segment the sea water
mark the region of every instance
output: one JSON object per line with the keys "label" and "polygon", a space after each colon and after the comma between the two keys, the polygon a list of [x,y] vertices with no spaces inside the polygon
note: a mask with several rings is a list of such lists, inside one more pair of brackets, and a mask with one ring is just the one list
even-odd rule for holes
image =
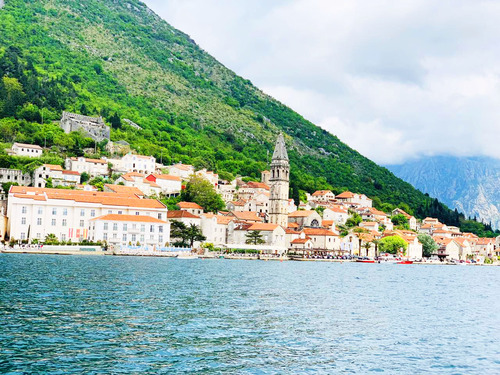
{"label": "sea water", "polygon": [[500,268],[496,267],[257,261],[233,260],[188,260],[157,258],[29,255],[0,255],[0,373],[100,374],[199,373],[204,374],[237,373],[260,374],[334,373],[445,374],[500,374]]}

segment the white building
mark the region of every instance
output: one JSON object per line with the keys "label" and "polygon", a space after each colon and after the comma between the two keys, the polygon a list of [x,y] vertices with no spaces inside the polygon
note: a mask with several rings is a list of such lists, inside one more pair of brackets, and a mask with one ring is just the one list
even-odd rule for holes
{"label": "white building", "polygon": [[34,187],[44,188],[49,180],[50,178],[52,181],[52,187],[61,186],[75,186],[80,183],[81,177],[79,172],[75,171],[69,171],[65,170],[59,165],[43,164],[34,171]]}
{"label": "white building", "polygon": [[134,187],[142,191],[144,195],[149,196],[158,196],[162,191],[161,186],[157,184],[157,183],[147,179],[144,174],[139,173],[135,172],[130,172],[120,176],[115,182],[118,184],[122,184],[128,187]]}
{"label": "white building", "polygon": [[161,174],[150,174],[145,179],[159,186],[163,195],[168,196],[176,196],[180,194],[182,190],[182,180],[180,177],[171,175]]}
{"label": "white building", "polygon": [[109,175],[108,162],[103,159],[92,159],[81,157],[72,157],[70,158],[66,158],[65,163],[65,169],[67,170],[79,172],[81,174],[85,172],[92,177],[98,177],[96,176],[106,177]]}
{"label": "white building", "polygon": [[170,242],[170,223],[152,216],[140,215],[107,214],[90,220],[89,239],[95,242],[100,241],[106,241],[108,244],[117,246],[122,245],[145,245],[161,247]]}
{"label": "white building", "polygon": [[219,215],[215,215],[210,213],[206,213],[201,215],[201,224],[200,224],[202,232],[206,239],[204,242],[208,243],[212,243],[216,247],[225,246],[227,243],[228,229],[228,225],[234,218],[226,216]]}
{"label": "white building", "polygon": [[349,191],[346,191],[336,196],[336,199],[340,202],[341,202],[362,207],[372,207],[372,200],[365,195],[363,194],[359,194],[353,193]]}
{"label": "white building", "polygon": [[192,165],[187,165],[180,163],[179,163],[169,167],[169,173],[170,175],[177,176],[184,180],[188,180],[193,173],[194,175],[195,169]]}
{"label": "white building", "polygon": [[255,231],[259,232],[264,242],[262,245],[268,247],[274,253],[281,253],[287,250],[286,236],[285,229],[278,224],[266,223],[240,223],[230,222],[228,226],[228,244],[234,245],[238,245],[243,248],[248,247],[246,243],[249,233]]}
{"label": "white building", "polygon": [[19,143],[14,143],[12,147],[12,153],[17,156],[35,157],[39,157],[42,156],[43,150],[41,146],[35,145]]}
{"label": "white building", "polygon": [[340,206],[330,206],[324,210],[323,213],[323,220],[326,221],[330,221],[330,220],[337,224],[345,224],[348,218],[349,218],[349,214],[348,210],[344,207]]}
{"label": "white building", "polygon": [[189,212],[194,215],[198,216],[204,213],[204,211],[203,207],[202,207],[196,203],[192,202],[180,202],[176,205],[178,206],[180,210]]}
{"label": "white building", "polygon": [[113,171],[120,173],[126,173],[135,172],[147,175],[152,174],[156,172],[156,161],[153,156],[135,155],[137,154],[128,153],[120,159],[107,159],[113,166]]}
{"label": "white building", "polygon": [[[27,186],[31,184],[31,177],[29,173],[23,173],[21,170],[4,168],[0,168],[0,183],[7,183],[11,182],[13,183],[17,183],[21,185]],[[7,193],[9,192],[4,192]]]}
{"label": "white building", "polygon": [[143,199],[123,194],[74,190],[34,188],[32,187],[12,186],[9,193],[7,214],[9,218],[7,231],[11,239],[22,240],[44,239],[49,234],[53,234],[60,240],[77,242],[83,239],[88,239],[89,224],[91,219],[109,214],[128,215],[142,215],[149,216],[165,221],[167,214],[167,207],[157,200],[149,199]]}

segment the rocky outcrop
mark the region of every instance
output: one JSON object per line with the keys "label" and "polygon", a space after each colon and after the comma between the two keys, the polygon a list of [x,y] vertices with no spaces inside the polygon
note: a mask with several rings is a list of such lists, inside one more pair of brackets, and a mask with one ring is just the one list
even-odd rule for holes
{"label": "rocky outcrop", "polygon": [[437,156],[439,157],[430,157],[400,165],[387,167],[395,174],[429,195],[437,198],[451,207],[463,212],[468,216],[477,218],[487,223],[491,222],[494,228],[500,228],[500,160],[488,158],[465,158]]}

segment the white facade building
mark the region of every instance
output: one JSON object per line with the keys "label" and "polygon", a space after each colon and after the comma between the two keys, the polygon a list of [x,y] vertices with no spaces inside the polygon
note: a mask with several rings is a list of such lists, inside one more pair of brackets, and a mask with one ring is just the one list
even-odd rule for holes
{"label": "white facade building", "polygon": [[156,161],[153,156],[135,155],[137,154],[128,153],[120,159],[107,159],[113,166],[113,171],[120,173],[126,173],[135,172],[147,175],[152,174],[156,172]]}
{"label": "white facade building", "polygon": [[80,173],[80,174],[85,172],[92,177],[98,177],[96,176],[106,177],[109,175],[108,162],[103,159],[92,159],[81,157],[73,157],[65,159],[65,166],[66,170],[75,171]]}
{"label": "white facade building", "polygon": [[149,199],[143,199],[123,194],[74,190],[34,188],[30,187],[12,186],[9,193],[7,214],[9,218],[7,231],[11,239],[22,240],[44,239],[49,234],[54,234],[61,242],[70,240],[74,242],[89,238],[88,232],[90,220],[102,216],[110,214],[127,215],[142,215],[149,216],[162,220],[166,220],[167,214],[167,207],[157,200]]}
{"label": "white facade building", "polygon": [[91,241],[105,241],[109,244],[115,246],[124,245],[142,246],[145,245],[163,247],[165,244],[170,242],[170,223],[151,216],[139,215],[128,215],[108,214],[90,220],[90,225],[89,236]]}
{"label": "white facade building", "polygon": [[18,143],[14,143],[12,147],[12,153],[17,156],[35,157],[39,157],[42,156],[43,150],[41,146],[35,145]]}
{"label": "white facade building", "polygon": [[44,188],[50,178],[51,179],[53,187],[60,186],[75,186],[80,183],[81,179],[80,173],[76,171],[69,171],[65,170],[59,165],[44,164],[38,168],[34,171],[34,186],[40,188]]}

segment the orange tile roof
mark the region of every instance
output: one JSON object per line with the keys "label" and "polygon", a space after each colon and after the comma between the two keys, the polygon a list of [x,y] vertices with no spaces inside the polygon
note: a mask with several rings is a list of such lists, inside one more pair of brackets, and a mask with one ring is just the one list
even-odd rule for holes
{"label": "orange tile roof", "polygon": [[257,188],[261,189],[270,190],[270,187],[266,184],[261,182],[257,182],[251,181],[247,183],[247,187],[252,188]]}
{"label": "orange tile roof", "polygon": [[240,220],[249,221],[262,222],[263,220],[261,217],[257,216],[258,215],[254,212],[247,211],[243,212],[232,211],[231,214],[232,215],[238,219]]}
{"label": "orange tile roof", "polygon": [[331,231],[327,229],[321,228],[304,228],[303,231],[306,235],[311,236],[338,236],[338,235]]}
{"label": "orange tile roof", "polygon": [[200,217],[191,213],[187,211],[177,210],[167,211],[167,217],[168,219],[187,218],[200,219]]}
{"label": "orange tile roof", "polygon": [[279,227],[281,227],[277,224],[267,223],[253,223],[248,229],[248,230],[253,231],[273,231]]}
{"label": "orange tile roof", "polygon": [[201,206],[196,203],[192,202],[179,202],[177,205],[182,209],[203,209]]}
{"label": "orange tile roof", "polygon": [[289,214],[288,216],[291,217],[307,217],[315,213],[317,211],[311,210],[297,210],[299,211],[294,211],[294,212]]}
{"label": "orange tile roof", "polygon": [[194,167],[192,165],[176,164],[174,165],[172,165],[171,168],[173,167],[178,169],[187,171],[192,170],[194,170]]}
{"label": "orange tile roof", "polygon": [[299,224],[291,222],[289,222],[287,226],[289,228],[299,228]]}
{"label": "orange tile roof", "polygon": [[325,227],[331,227],[334,223],[334,221],[332,220],[323,220],[322,222],[322,226]]}
{"label": "orange tile roof", "polygon": [[63,170],[62,173],[68,175],[78,175],[79,177],[80,173],[76,171]]}
{"label": "orange tile roof", "polygon": [[134,196],[144,196],[144,194],[141,190],[136,187],[132,187],[121,185],[105,184],[104,186],[109,189],[116,193],[128,194]]}
{"label": "orange tile roof", "polygon": [[117,221],[136,222],[140,222],[159,223],[166,224],[167,222],[150,216],[144,215],[125,215],[113,214],[110,214],[102,216],[89,220],[92,221]]}
{"label": "orange tile roof", "polygon": [[43,164],[43,166],[50,169],[51,170],[57,171],[61,171],[64,169],[59,165],[47,164]]}
{"label": "orange tile roof", "polygon": [[134,172],[131,172],[121,175],[121,179],[122,178],[128,181],[134,181],[134,178],[132,177],[144,178],[145,176],[145,175],[140,173]]}
{"label": "orange tile roof", "polygon": [[313,196],[323,196],[329,193],[330,193],[334,194],[330,191],[332,190],[317,190],[319,191],[315,191],[312,195]]}
{"label": "orange tile roof", "polygon": [[288,228],[285,230],[286,234],[295,234],[300,235],[300,231],[297,231],[290,228]]}
{"label": "orange tile roof", "polygon": [[36,195],[45,196],[49,199],[69,200],[82,203],[86,203],[101,204],[107,206],[121,206],[141,208],[162,209],[166,207],[164,204],[157,200],[153,199],[141,199],[137,197],[133,197],[128,194],[109,192],[102,192],[75,190],[55,189],[18,186],[12,186],[10,193],[25,195],[22,198],[36,199]]}
{"label": "orange tile roof", "polygon": [[354,196],[354,194],[353,193],[349,191],[346,191],[336,196],[336,198],[346,199],[349,198],[353,198]]}
{"label": "orange tile roof", "polygon": [[304,244],[311,240],[309,237],[304,237],[306,238],[299,238],[295,239],[290,243],[295,244]]}
{"label": "orange tile roof", "polygon": [[217,224],[223,225],[227,225],[230,222],[234,220],[234,218],[228,216],[216,215],[217,219]]}

